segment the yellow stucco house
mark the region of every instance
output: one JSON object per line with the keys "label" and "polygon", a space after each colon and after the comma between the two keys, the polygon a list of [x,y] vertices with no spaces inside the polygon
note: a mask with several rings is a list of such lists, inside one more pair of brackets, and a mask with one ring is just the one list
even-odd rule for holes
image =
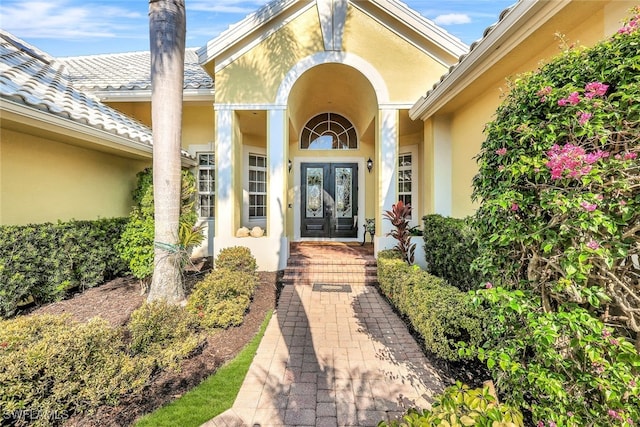
{"label": "yellow stucco house", "polygon": [[[483,140],[482,131],[498,105],[508,77],[532,69],[558,52],[557,32],[576,43],[590,45],[615,31],[636,1],[546,1],[524,0],[504,11],[498,21],[470,48],[398,0],[349,1],[345,0],[275,0],[199,48],[186,50],[183,119],[183,166],[192,169],[198,181],[198,215],[207,226],[207,239],[197,254],[214,255],[225,246],[249,246],[263,271],[284,268],[290,242],[306,240],[363,241],[365,218],[376,220],[375,251],[394,245],[386,235],[391,227],[381,214],[399,200],[412,203],[414,225],[428,212],[461,217],[472,213],[471,181],[477,170],[474,159]],[[149,52],[53,59],[8,33],[1,32],[0,87],[1,138],[0,155],[0,225],[128,215],[136,173],[151,163]],[[236,237],[238,228],[259,226],[267,232],[262,238]]]}

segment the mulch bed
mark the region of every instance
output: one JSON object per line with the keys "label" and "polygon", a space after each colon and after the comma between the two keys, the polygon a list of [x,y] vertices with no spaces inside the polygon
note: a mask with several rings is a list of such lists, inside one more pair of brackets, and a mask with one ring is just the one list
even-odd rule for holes
{"label": "mulch bed", "polygon": [[[136,419],[174,400],[196,386],[226,362],[234,358],[258,331],[268,311],[276,307],[280,275],[276,272],[259,272],[260,283],[256,290],[248,312],[242,325],[224,330],[208,337],[199,352],[183,362],[180,372],[164,371],[153,377],[150,383],[141,394],[123,397],[117,407],[101,406],[96,412],[86,415],[76,415],[63,424],[68,427],[131,426]],[[88,289],[68,299],[47,305],[33,310],[29,314],[67,314],[79,321],[83,322],[99,315],[114,326],[122,326],[126,324],[132,312],[144,302],[146,295],[141,295],[139,282],[130,276],[113,280],[98,287]],[[444,375],[454,381],[459,380],[474,387],[481,386],[483,381],[489,377],[485,368],[475,361],[447,362],[427,352],[426,356]],[[184,280],[188,291],[209,271],[208,264],[203,271],[190,273]],[[407,322],[408,327],[418,342],[420,338]]]}
{"label": "mulch bed", "polygon": [[[128,426],[133,424],[137,418],[156,409],[177,398],[197,385],[226,362],[234,358],[240,351],[257,333],[268,311],[275,308],[276,301],[278,274],[274,272],[259,272],[260,281],[242,325],[224,330],[208,337],[200,352],[192,357],[184,361],[179,372],[164,371],[155,376],[147,387],[141,394],[122,398],[118,406],[114,407],[105,406],[98,408],[97,412],[85,416],[79,415],[73,417],[66,422],[64,426]],[[137,280],[132,278],[118,278],[98,287],[89,289],[66,300],[50,304],[33,310],[31,314],[67,314],[79,321],[84,322],[95,316],[100,316],[115,326],[122,326],[127,322],[132,312],[144,302],[145,296],[140,294],[140,286]],[[186,278],[187,288],[191,287],[202,277],[203,273],[193,273]]]}

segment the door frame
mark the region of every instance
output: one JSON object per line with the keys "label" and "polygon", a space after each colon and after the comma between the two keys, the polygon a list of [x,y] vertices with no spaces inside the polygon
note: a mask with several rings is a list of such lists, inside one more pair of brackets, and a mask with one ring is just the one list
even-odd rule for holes
{"label": "door frame", "polygon": [[[364,224],[365,210],[366,176],[366,168],[364,156],[352,157],[341,156],[329,157],[304,157],[296,157],[292,159],[292,165],[291,174],[293,174],[294,192],[293,205],[287,209],[289,215],[293,217],[293,241],[342,241],[346,242],[351,241],[362,241],[364,231],[362,225]],[[301,175],[301,163],[356,163],[358,166],[358,215],[357,237],[351,238],[333,238],[329,239],[325,238],[301,237]]]}

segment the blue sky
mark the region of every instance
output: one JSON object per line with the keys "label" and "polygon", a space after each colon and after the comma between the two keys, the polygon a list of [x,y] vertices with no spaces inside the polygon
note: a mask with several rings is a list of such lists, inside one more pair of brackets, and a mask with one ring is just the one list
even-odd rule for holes
{"label": "blue sky", "polygon": [[[44,51],[56,57],[148,50],[148,0],[2,0],[0,4],[0,27]],[[424,16],[432,20],[468,44],[481,37],[485,28],[496,22],[501,11],[516,1],[510,0],[405,0],[406,4]],[[231,0],[186,0],[187,16],[187,47],[200,47],[231,25],[239,21],[268,2],[260,0],[247,1]]]}

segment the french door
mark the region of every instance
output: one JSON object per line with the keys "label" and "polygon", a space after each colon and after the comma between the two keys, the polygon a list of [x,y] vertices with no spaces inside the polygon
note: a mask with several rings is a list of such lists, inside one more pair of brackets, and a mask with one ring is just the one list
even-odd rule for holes
{"label": "french door", "polygon": [[301,194],[302,198],[301,209],[301,237],[338,238],[346,238],[357,237],[357,215],[358,167],[357,163],[301,163]]}

